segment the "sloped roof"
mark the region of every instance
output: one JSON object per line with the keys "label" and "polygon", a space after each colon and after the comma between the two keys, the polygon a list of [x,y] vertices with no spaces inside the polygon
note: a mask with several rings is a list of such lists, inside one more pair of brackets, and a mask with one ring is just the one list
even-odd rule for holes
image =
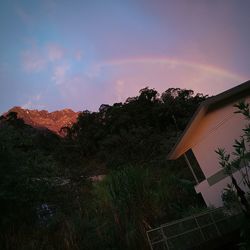
{"label": "sloped roof", "polygon": [[[250,95],[250,80],[248,81],[243,83],[237,86],[210,98],[201,103],[199,107],[189,122],[187,126],[175,145],[171,151],[168,155],[168,159],[171,160],[177,159],[189,149],[191,148],[191,142],[187,142],[187,138],[193,133],[195,132],[195,129],[197,125],[203,118],[209,112],[216,109],[245,96]],[[188,145],[184,148],[183,150],[183,145]]]}

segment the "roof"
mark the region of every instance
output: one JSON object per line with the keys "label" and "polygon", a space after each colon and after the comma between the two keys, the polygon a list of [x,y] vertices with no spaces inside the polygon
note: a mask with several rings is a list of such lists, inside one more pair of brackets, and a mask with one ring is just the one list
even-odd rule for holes
{"label": "roof", "polygon": [[[219,94],[215,96],[209,98],[201,103],[199,107],[189,122],[184,131],[171,151],[168,155],[168,160],[173,160],[178,158],[188,150],[191,148],[191,142],[188,142],[187,139],[191,134],[195,132],[195,129],[198,124],[207,113],[218,108],[223,106],[240,98],[242,98],[250,94],[250,80],[248,81],[243,83],[237,86]],[[183,150],[183,147],[186,143],[187,145]]]}

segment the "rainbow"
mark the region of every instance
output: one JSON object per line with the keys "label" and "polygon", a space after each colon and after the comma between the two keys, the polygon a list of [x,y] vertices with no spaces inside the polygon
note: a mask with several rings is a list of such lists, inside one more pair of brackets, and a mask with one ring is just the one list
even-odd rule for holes
{"label": "rainbow", "polygon": [[242,82],[246,80],[248,78],[236,74],[229,71],[212,65],[206,64],[202,64],[200,63],[187,61],[174,58],[170,58],[164,57],[166,58],[152,57],[145,57],[143,58],[130,58],[119,60],[115,60],[105,61],[100,64],[101,67],[116,66],[120,66],[128,64],[151,64],[168,65],[173,67],[178,66],[183,66],[207,72],[214,75],[218,75],[227,78],[237,81]]}

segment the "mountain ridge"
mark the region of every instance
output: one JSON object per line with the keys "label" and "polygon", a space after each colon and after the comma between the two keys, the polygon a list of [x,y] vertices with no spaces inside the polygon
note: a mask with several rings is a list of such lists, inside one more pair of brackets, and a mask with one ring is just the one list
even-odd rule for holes
{"label": "mountain ridge", "polygon": [[35,128],[42,129],[47,129],[61,136],[65,136],[61,128],[66,127],[71,127],[77,120],[77,118],[80,112],[76,112],[71,109],[67,108],[50,112],[46,110],[26,109],[23,108],[19,106],[15,106],[2,115],[6,117],[9,113],[13,112],[17,113],[17,118],[23,119],[24,123],[29,125]]}

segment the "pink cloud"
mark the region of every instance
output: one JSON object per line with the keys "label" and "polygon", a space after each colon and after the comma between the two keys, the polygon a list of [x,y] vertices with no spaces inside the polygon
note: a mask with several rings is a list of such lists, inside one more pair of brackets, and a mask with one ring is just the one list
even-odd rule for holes
{"label": "pink cloud", "polygon": [[52,63],[53,68],[57,63],[57,61],[63,59],[66,50],[59,45],[57,44],[49,44],[41,47],[37,47],[35,42],[33,41],[32,40],[31,46],[32,47],[21,52],[21,60],[22,68],[27,72],[39,72],[43,70],[47,67],[49,63]]}
{"label": "pink cloud", "polygon": [[64,49],[60,46],[56,44],[49,44],[47,47],[48,59],[53,62],[57,60],[62,59],[64,55]]}
{"label": "pink cloud", "polygon": [[[197,93],[198,92],[211,95],[219,93],[244,81],[244,78],[227,71],[207,65],[198,64],[181,60],[156,59],[146,60],[129,60],[100,64],[95,64],[85,72],[74,74],[73,68],[71,71],[70,65],[65,63],[55,67],[54,73],[52,79],[57,86],[59,93],[65,104],[77,110],[89,109],[90,110],[97,110],[101,104],[106,103],[111,104],[115,102],[124,102],[128,97],[132,97],[139,94],[139,90],[145,87],[154,88],[160,93],[171,87],[176,87],[192,89]],[[97,74],[93,74],[97,68]]]}

